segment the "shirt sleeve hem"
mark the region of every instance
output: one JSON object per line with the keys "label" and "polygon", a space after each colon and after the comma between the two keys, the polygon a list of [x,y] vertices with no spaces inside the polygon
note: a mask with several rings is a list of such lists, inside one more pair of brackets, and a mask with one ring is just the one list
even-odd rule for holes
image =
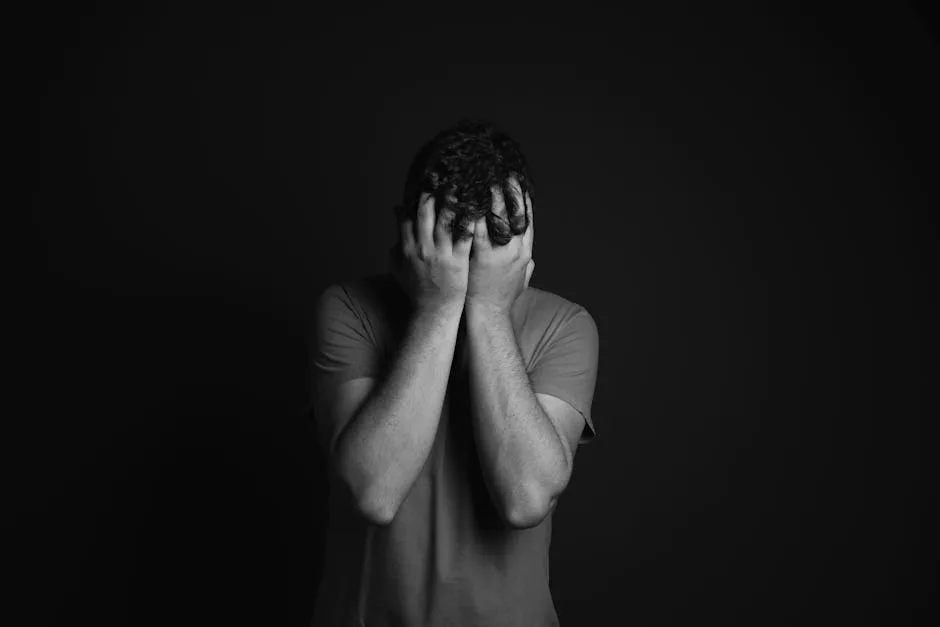
{"label": "shirt sleeve hem", "polygon": [[585,411],[578,401],[574,400],[569,392],[561,388],[551,384],[541,383],[537,383],[532,386],[535,392],[554,396],[566,402],[582,415],[585,421],[586,429],[582,431],[582,435],[579,441],[579,445],[589,443],[595,439],[596,433],[590,411]]}

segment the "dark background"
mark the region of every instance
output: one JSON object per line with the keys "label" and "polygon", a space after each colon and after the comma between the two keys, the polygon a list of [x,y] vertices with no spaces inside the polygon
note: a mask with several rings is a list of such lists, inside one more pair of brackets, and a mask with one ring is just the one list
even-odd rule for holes
{"label": "dark background", "polygon": [[213,11],[180,6],[131,15],[100,5],[43,6],[10,28],[25,36],[13,62],[26,65],[39,106],[38,176],[32,187],[32,230],[40,255],[26,262],[24,383],[15,386],[30,402],[10,415],[12,455],[14,542],[26,558],[17,578],[38,624],[155,625],[305,625],[312,612],[322,553],[325,487],[311,425],[304,421],[306,334],[315,297],[332,282],[382,270],[395,234],[392,211],[414,150],[434,132],[466,114],[493,119],[522,142],[539,186],[536,286],[583,304],[597,321],[602,345],[594,410],[599,437],[580,451],[574,477],[555,514],[551,586],[563,625],[914,625],[937,619],[934,410],[937,378],[935,280],[937,225],[926,186],[936,177],[938,43],[935,23],[920,5],[885,2],[826,8],[783,2],[770,11],[742,4],[659,4],[656,11],[581,6],[484,9],[310,8],[251,15],[230,5]]}

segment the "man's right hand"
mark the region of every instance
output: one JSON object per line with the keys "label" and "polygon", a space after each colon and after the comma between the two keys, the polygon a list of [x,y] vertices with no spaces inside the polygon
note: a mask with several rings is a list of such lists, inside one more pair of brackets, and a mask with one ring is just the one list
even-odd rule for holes
{"label": "man's right hand", "polygon": [[454,243],[451,229],[456,213],[448,209],[442,211],[438,220],[435,215],[435,202],[433,196],[426,193],[421,196],[416,217],[417,224],[409,217],[400,222],[402,256],[398,265],[394,268],[394,273],[416,307],[422,309],[457,308],[462,310],[467,290],[470,252],[473,240],[472,233]]}

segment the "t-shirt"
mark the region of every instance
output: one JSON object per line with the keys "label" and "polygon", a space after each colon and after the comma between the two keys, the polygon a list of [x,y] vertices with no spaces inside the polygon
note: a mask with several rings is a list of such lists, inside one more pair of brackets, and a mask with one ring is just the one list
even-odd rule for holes
{"label": "t-shirt", "polygon": [[[466,344],[460,339],[456,351],[436,435],[425,465],[388,526],[371,525],[358,514],[330,471],[330,504],[322,580],[318,589],[312,626],[319,627],[403,627],[422,626],[548,627],[559,624],[549,589],[549,552],[551,537],[551,513],[538,526],[518,530],[506,525],[492,504],[482,475],[471,429]],[[320,295],[310,337],[310,376],[311,414],[318,424],[321,444],[331,429],[326,416],[315,416],[316,397],[352,379],[369,376],[380,380],[405,333],[411,304],[391,273],[333,284]],[[513,330],[534,391],[553,395],[571,404],[586,420],[580,443],[590,442],[596,434],[591,414],[598,359],[598,333],[594,320],[584,307],[531,285],[516,299],[511,312]]]}

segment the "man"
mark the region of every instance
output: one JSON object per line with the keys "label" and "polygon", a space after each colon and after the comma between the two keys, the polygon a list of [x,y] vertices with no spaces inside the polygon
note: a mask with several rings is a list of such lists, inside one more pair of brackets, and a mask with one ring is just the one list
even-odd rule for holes
{"label": "man", "polygon": [[320,296],[311,344],[311,396],[320,439],[330,470],[330,513],[323,578],[317,596],[313,624],[318,627],[448,626],[545,627],[559,624],[549,589],[549,554],[552,509],[571,478],[577,446],[595,437],[590,411],[596,380],[599,338],[592,316],[582,307],[550,292],[531,287],[535,189],[518,144],[489,123],[466,119],[438,134],[418,153],[408,175],[403,204],[396,209],[401,236],[387,274],[329,286]]}

